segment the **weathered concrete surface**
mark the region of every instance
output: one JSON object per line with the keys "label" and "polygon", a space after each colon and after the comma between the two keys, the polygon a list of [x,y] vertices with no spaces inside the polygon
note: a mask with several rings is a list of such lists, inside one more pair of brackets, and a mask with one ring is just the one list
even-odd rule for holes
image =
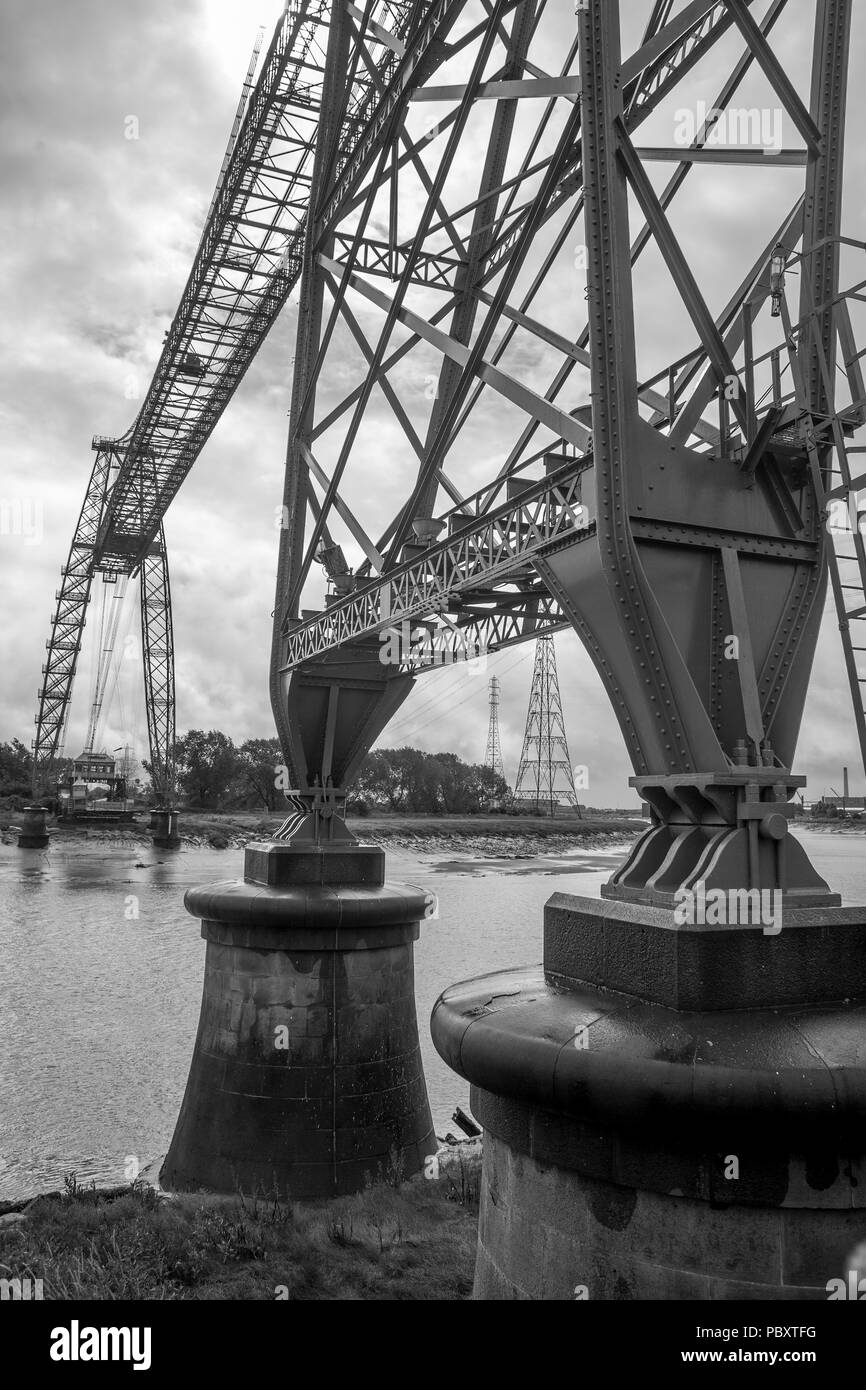
{"label": "weathered concrete surface", "polygon": [[[532,1299],[551,1300],[827,1300],[827,1281],[844,1275],[847,1257],[866,1220],[864,1209],[832,1210],[724,1206],[620,1186],[547,1164],[520,1152],[486,1128],[474,1298],[486,1300]],[[478,1096],[473,1094],[473,1110],[478,1116]]]}
{"label": "weathered concrete surface", "polygon": [[167,1188],[259,1192],[295,1199],[354,1193],[396,1161],[407,1176],[421,1168],[436,1146],[419,1049],[414,992],[413,944],[431,897],[415,887],[371,882],[371,863],[381,878],[382,851],[355,856],[360,885],[332,881],[353,871],[352,855],[328,856],[324,864],[281,852],[280,884],[260,845],[253,847],[247,863],[261,879],[189,891],[185,905],[202,918],[207,948],[202,1009],[188,1084],[175,1134],[160,1177]]}
{"label": "weathered concrete surface", "polygon": [[[776,955],[776,969],[761,972],[762,953],[776,950],[780,938],[750,939],[742,927],[716,943],[720,974],[700,973],[700,933],[680,933],[658,908],[612,905],[557,895],[550,903],[544,967],[502,972],[449,988],[437,1002],[431,1026],[439,1054],[472,1085],[472,1110],[486,1134],[476,1291],[479,1297],[571,1298],[579,1285],[596,1298],[827,1298],[827,1282],[844,1274],[845,1258],[866,1224],[866,990],[853,995],[857,970],[850,969],[851,998],[815,1004],[808,996],[812,985],[798,949]],[[794,945],[826,930],[825,952],[834,950],[834,918],[838,918],[841,951],[857,936],[856,912],[820,912],[789,931]],[[674,1008],[652,1001],[677,982],[677,942],[689,939],[685,983],[704,991],[706,1009]],[[732,1005],[723,967],[727,960],[743,999],[767,999],[763,1008]],[[628,971],[647,997],[610,986]],[[629,960],[636,939],[630,927],[642,933],[642,948]],[[774,984],[786,1002],[773,1002]]]}
{"label": "weathered concrete surface", "polygon": [[790,908],[780,914],[778,934],[765,933],[761,925],[744,924],[735,926],[677,925],[670,910],[627,902],[583,899],[567,894],[554,894],[544,908],[544,957],[546,978],[564,985],[583,981],[682,1010],[758,1008],[800,1002],[818,1003],[843,999],[866,998],[866,909],[825,907]]}

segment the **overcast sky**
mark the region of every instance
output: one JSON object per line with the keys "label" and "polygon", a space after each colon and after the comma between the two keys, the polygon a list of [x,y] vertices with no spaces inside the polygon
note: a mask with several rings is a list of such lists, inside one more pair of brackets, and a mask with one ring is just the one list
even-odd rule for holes
{"label": "overcast sky", "polygon": [[[0,155],[2,323],[0,327],[3,534],[0,539],[3,616],[0,676],[0,737],[30,740],[53,603],[91,467],[90,436],[123,434],[139,407],[195,252],[258,24],[271,28],[282,5],[271,0],[147,0],[3,0],[0,63],[3,121]],[[166,524],[172,571],[178,690],[178,729],[219,727],[237,740],[273,733],[267,690],[277,533],[272,519],[281,494],[295,310],[289,305],[171,509]],[[483,760],[487,730],[487,679],[497,673],[502,681],[501,730],[507,777],[513,781],[520,749],[533,660],[532,644],[490,658],[486,673],[444,672],[424,677],[382,742],[454,750],[471,761]],[[607,698],[576,636],[566,632],[555,644],[572,762],[590,766],[589,804],[628,805],[629,764]],[[812,795],[839,784],[847,762],[856,791],[863,783],[835,619],[828,609],[801,740],[798,770],[808,773]],[[705,217],[712,212],[719,259],[736,261],[740,223],[758,215],[762,189],[740,172],[735,182],[703,181],[703,216],[677,226],[694,256],[711,241]],[[111,747],[131,738],[140,757],[147,750],[137,643],[132,641],[105,737]],[[847,231],[866,240],[865,142],[855,137],[848,146]],[[794,67],[804,72],[812,35],[813,0],[793,0],[778,42]],[[866,3],[855,6],[851,132],[866,129]],[[87,721],[92,652],[88,643],[82,657],[66,751],[79,752]],[[665,341],[665,299],[647,299],[641,306],[641,335]],[[564,38],[573,23],[573,0],[556,0]],[[129,604],[120,631],[135,634],[137,615]],[[140,139],[125,139],[125,120],[137,116]],[[634,0],[629,19],[645,18],[647,4]],[[90,608],[88,636],[96,629],[97,603]],[[554,286],[565,315],[570,301]]]}

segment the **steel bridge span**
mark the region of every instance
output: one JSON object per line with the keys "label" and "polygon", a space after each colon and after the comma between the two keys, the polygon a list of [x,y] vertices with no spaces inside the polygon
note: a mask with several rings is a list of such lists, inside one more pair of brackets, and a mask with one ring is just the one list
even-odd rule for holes
{"label": "steel bridge span", "polygon": [[[270,702],[294,788],[285,825],[272,842],[247,848],[245,880],[187,894],[208,942],[204,1001],[189,1085],[162,1178],[169,1186],[256,1187],[301,1196],[351,1191],[392,1146],[417,1170],[435,1148],[417,1046],[411,946],[433,903],[420,889],[385,883],[382,851],[358,844],[342,817],[352,775],[426,666],[413,647],[383,663],[383,637],[432,627],[458,651],[496,650],[565,626],[579,633],[610,698],[652,823],[596,900],[557,897],[545,909],[544,964],[446,990],[432,1018],[436,1047],[470,1084],[485,1146],[477,1296],[566,1298],[577,1281],[594,1297],[819,1298],[860,1228],[866,1143],[866,919],[820,878],[791,828],[797,739],[828,589],[836,609],[858,736],[866,754],[863,490],[863,230],[842,224],[852,0],[653,0],[580,0],[575,17],[542,0],[291,0],[244,102],[188,285],[141,412],[124,440],[97,440],[94,472],[57,608],[38,720],[36,768],[48,766],[59,748],[93,573],[142,573],[145,630],[158,632],[161,658],[147,666],[155,759],[171,792],[170,608],[162,517],[295,284],[298,312],[273,630]],[[809,74],[791,74],[782,54],[810,52]]]}

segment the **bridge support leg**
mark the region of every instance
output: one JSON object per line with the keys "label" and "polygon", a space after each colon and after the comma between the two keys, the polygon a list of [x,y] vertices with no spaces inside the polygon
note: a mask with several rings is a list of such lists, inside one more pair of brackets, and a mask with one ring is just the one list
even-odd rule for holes
{"label": "bridge support leg", "polygon": [[433,1040],[445,1060],[472,1083],[472,1111],[484,1128],[484,1161],[475,1296],[482,1299],[826,1300],[845,1278],[847,1256],[863,1233],[866,1209],[866,909],[819,907],[787,910],[781,932],[772,920],[734,927],[679,923],[669,909],[557,895],[546,906],[544,966],[535,970],[506,972],[450,988],[433,1012]]}
{"label": "bridge support leg", "polygon": [[48,832],[46,820],[48,812],[46,807],[35,805],[31,805],[23,808],[23,821],[17,843],[19,848],[44,848],[48,846],[50,837]]}
{"label": "bridge support leg", "polygon": [[[833,421],[844,113],[852,5],[846,0],[818,0],[810,122],[821,135],[809,155],[803,229],[802,314],[794,448],[774,442],[748,487],[724,439],[706,469],[688,444],[702,405],[740,379],[729,345],[744,342],[720,331],[627,134],[618,0],[583,0],[578,9],[581,91],[581,150],[587,255],[588,340],[591,351],[595,538],[555,549],[536,564],[590,651],[612,700],[635,767],[634,787],[651,807],[652,823],[599,901],[560,897],[547,904],[543,967],[491,976],[446,990],[433,1012],[433,1040],[445,1060],[469,1081],[485,1145],[476,1286],[480,1298],[822,1300],[838,1294],[866,1217],[866,908],[844,909],[788,828],[799,780],[791,770],[827,589],[827,540],[823,496],[829,434],[816,447],[814,420]],[[702,341],[710,369],[662,436],[639,412],[629,195],[634,194]],[[755,440],[763,425],[738,389],[733,408],[743,440]],[[767,470],[780,466],[785,476],[787,522],[767,490]]]}
{"label": "bridge support leg", "polygon": [[420,1055],[414,994],[413,944],[435,900],[418,887],[384,883],[384,852],[351,840],[258,844],[247,846],[244,881],[189,890],[184,901],[189,911],[202,919],[207,948],[201,1017],[186,1093],[160,1181],[170,1189],[257,1193],[288,1199],[318,1198],[350,1193],[395,1169],[410,1177],[436,1146]]}
{"label": "bridge support leg", "polygon": [[181,845],[178,823],[179,819],[177,811],[170,808],[159,808],[151,811],[150,828],[152,835],[152,842],[155,847],[169,849],[179,849]]}

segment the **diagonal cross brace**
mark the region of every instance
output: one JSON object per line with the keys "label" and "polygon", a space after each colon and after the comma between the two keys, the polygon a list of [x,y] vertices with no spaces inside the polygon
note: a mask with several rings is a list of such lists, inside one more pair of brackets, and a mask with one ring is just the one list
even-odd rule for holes
{"label": "diagonal cross brace", "polygon": [[744,435],[748,432],[739,375],[715,320],[702,295],[699,287],[622,121],[617,121],[618,150],[637,200],[693,322],[720,384],[726,381],[736,383],[735,396],[731,403]]}
{"label": "diagonal cross brace", "polygon": [[785,106],[814,158],[822,152],[823,141],[821,132],[791,82],[743,0],[723,0],[776,93]]}
{"label": "diagonal cross brace", "polygon": [[[482,358],[477,367],[478,377],[504,397],[549,428],[559,437],[582,449],[588,442],[591,432],[585,425],[522,383]],[[455,340],[448,334],[434,327],[414,312],[404,307],[396,309],[396,318],[418,336],[428,342],[461,367],[465,367],[472,357],[471,349]],[[352,271],[349,275],[349,284],[373,303],[387,312],[392,308],[393,302],[388,295],[366,282]],[[343,267],[320,253],[319,262],[324,269],[338,274]]]}

